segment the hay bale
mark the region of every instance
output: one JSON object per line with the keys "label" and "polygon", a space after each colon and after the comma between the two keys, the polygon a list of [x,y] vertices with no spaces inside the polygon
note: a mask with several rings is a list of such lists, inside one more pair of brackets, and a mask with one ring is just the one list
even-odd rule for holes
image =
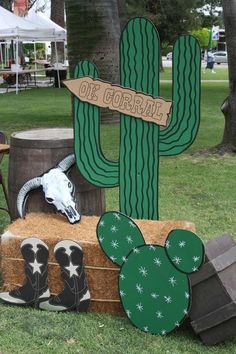
{"label": "hay bale", "polygon": [[[83,216],[80,223],[73,225],[69,224],[66,218],[61,215],[37,213],[30,213],[23,219],[19,219],[8,226],[1,239],[2,259],[2,270],[4,282],[4,290],[8,291],[24,283],[24,262],[20,250],[20,244],[25,238],[34,236],[44,240],[49,247],[49,287],[52,294],[58,294],[63,288],[63,284],[60,277],[60,269],[54,257],[53,250],[57,242],[67,239],[79,242],[84,252],[84,264],[92,299],[90,307],[90,311],[101,312],[105,312],[113,314],[123,314],[118,292],[117,279],[119,268],[108,259],[101,249],[97,240],[96,233],[96,228],[99,218],[95,216]],[[135,220],[142,232],[147,243],[159,244],[163,245],[167,235],[172,229],[179,228],[195,231],[195,227],[193,223],[182,221],[165,221]]]}

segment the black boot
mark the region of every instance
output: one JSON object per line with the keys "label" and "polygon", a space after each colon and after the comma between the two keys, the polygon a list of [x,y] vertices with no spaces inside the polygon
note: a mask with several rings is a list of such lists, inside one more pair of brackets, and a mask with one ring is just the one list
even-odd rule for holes
{"label": "black boot", "polygon": [[9,292],[4,292],[0,293],[0,298],[4,301],[12,304],[23,305],[33,305],[37,308],[40,301],[44,301],[50,297],[50,293],[48,287],[48,248],[46,244],[41,240],[37,238],[32,237],[24,240],[21,244],[21,252],[23,257],[25,261],[25,267],[26,281],[24,285]]}
{"label": "black boot", "polygon": [[64,290],[58,295],[40,304],[40,308],[45,310],[58,311],[70,310],[74,309],[80,312],[87,311],[90,301],[90,292],[89,292],[85,275],[83,263],[83,253],[81,248],[75,241],[66,240],[58,243],[55,247],[54,251],[55,257],[61,268],[61,276],[64,282]]}

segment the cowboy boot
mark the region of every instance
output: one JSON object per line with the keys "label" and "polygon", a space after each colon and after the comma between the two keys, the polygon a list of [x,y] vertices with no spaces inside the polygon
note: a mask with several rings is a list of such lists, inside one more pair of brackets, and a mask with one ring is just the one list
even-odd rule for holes
{"label": "cowboy boot", "polygon": [[88,289],[87,282],[84,270],[83,261],[83,253],[81,248],[75,241],[66,240],[58,243],[55,247],[54,251],[56,259],[60,266],[61,270],[61,276],[64,283],[64,287],[63,291],[59,294],[40,304],[40,308],[45,310],[56,311],[62,311],[75,309],[80,312],[87,311],[90,301],[90,293]]}
{"label": "cowboy boot", "polygon": [[48,287],[48,248],[46,244],[41,240],[37,238],[32,237],[24,240],[21,244],[21,252],[25,262],[25,269],[26,281],[24,285],[13,290],[9,292],[4,292],[0,293],[0,298],[4,301],[12,304],[21,305],[33,305],[37,308],[39,301],[44,301],[50,297],[50,293]]}

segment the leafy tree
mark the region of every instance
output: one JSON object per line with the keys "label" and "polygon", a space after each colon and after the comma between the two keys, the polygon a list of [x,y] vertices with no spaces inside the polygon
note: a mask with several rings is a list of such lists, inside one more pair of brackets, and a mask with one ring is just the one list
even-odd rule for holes
{"label": "leafy tree", "polygon": [[[195,36],[198,40],[201,47],[201,48],[205,49],[209,48],[210,34],[208,28],[202,28],[200,29],[196,29],[191,32],[193,36]],[[216,47],[217,43],[218,42],[213,40],[212,45],[213,48]]]}
{"label": "leafy tree", "polygon": [[[23,55],[29,57],[30,61],[34,61],[35,57],[34,52],[34,44],[30,43],[23,43],[22,47],[23,53]],[[42,43],[37,43],[35,44],[36,50],[36,58],[39,59],[44,59],[45,55],[45,45]]]}
{"label": "leafy tree", "polygon": [[10,11],[11,11],[13,2],[15,1],[11,0],[2,0],[1,2],[1,6]]}
{"label": "leafy tree", "polygon": [[216,13],[215,12],[217,11],[217,7],[221,7],[222,5],[222,0],[198,0],[197,6],[200,8],[206,7],[204,8],[210,12],[210,14]]}
{"label": "leafy tree", "polygon": [[213,24],[222,26],[222,10],[218,8],[221,4],[223,0],[191,0],[187,1],[183,0],[126,0],[128,8],[129,16],[138,15],[145,16],[153,21],[159,31],[162,47],[163,48],[168,45],[173,43],[174,40],[177,35],[187,33],[193,29],[204,28],[211,28]]}
{"label": "leafy tree", "polygon": [[127,0],[129,15],[145,16],[153,21],[157,28],[159,33],[162,46],[165,42],[165,46],[168,44],[173,43],[177,35],[186,33],[192,29],[198,27],[199,23],[198,19],[195,14],[194,10],[197,6],[198,0],[187,0],[189,1],[181,0]]}
{"label": "leafy tree", "polygon": [[201,29],[193,30],[192,33],[198,40],[201,47],[205,49],[208,48],[210,38],[210,34],[208,28],[203,28]]}
{"label": "leafy tree", "polygon": [[221,5],[222,7],[222,0],[198,0],[197,5],[197,16],[198,16],[201,23],[201,27],[211,28],[214,25],[218,25],[222,27],[223,25],[223,21],[222,10]]}

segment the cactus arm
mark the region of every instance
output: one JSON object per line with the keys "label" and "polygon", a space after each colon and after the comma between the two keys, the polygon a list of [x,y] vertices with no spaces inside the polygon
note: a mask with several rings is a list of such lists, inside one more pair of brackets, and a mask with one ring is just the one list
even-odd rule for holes
{"label": "cactus arm", "polygon": [[[140,119],[133,118],[129,116],[121,115],[120,173],[120,211],[131,217],[139,219],[158,219],[158,180],[159,158],[158,152],[159,134],[159,127],[152,123],[145,122]],[[159,39],[158,34],[151,22],[143,18],[137,18],[128,22],[128,23],[122,34],[120,45],[121,75],[121,85],[139,91],[155,96],[159,95]]]}
{"label": "cactus arm", "polygon": [[[113,187],[119,184],[118,173],[119,175],[119,168],[118,163],[107,160],[102,153],[100,145],[100,109],[93,105],[81,101],[75,97],[73,98],[74,118],[74,137],[75,145],[74,147],[77,166],[84,177],[91,183],[99,187]],[[98,72],[95,66],[90,61],[82,61],[75,67],[74,76],[76,78],[84,76],[89,76],[93,78],[98,78]]]}
{"label": "cactus arm", "polygon": [[193,36],[181,35],[175,43],[173,53],[173,90],[172,88],[173,98],[172,115],[170,119],[170,123],[168,127],[160,131],[160,156],[169,156],[179,154],[188,148],[194,141],[199,128],[200,116],[200,74],[201,62],[200,47],[196,39]]}

